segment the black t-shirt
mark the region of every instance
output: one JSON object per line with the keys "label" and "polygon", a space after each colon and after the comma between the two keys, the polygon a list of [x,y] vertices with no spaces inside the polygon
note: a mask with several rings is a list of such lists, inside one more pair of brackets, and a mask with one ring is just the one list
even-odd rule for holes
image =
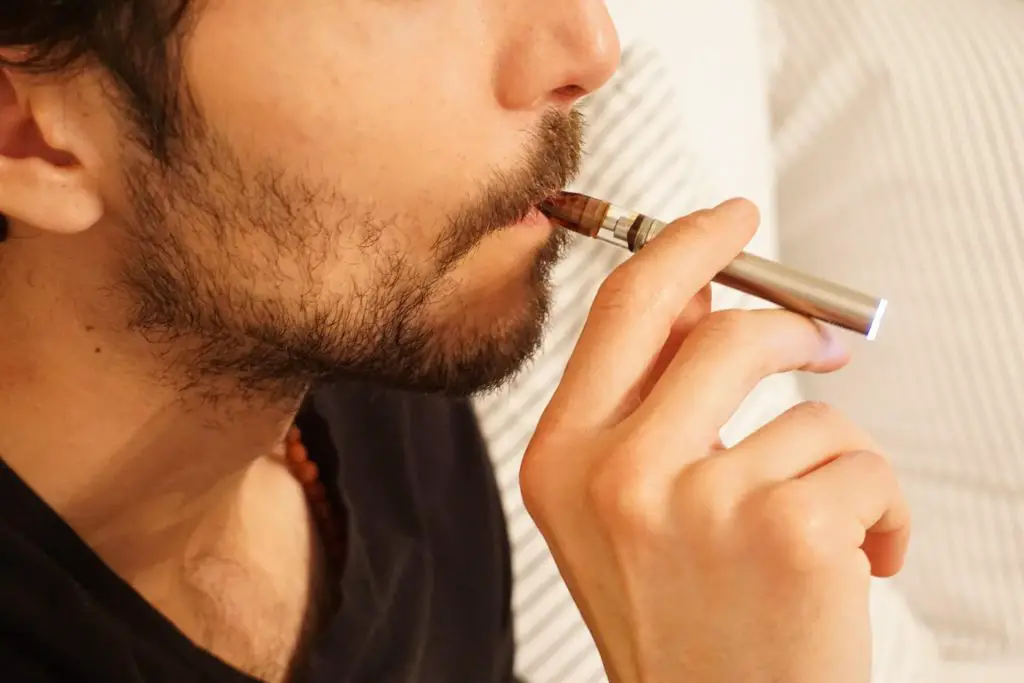
{"label": "black t-shirt", "polygon": [[[466,402],[383,390],[364,385],[336,384],[317,391],[298,418],[305,442],[327,481],[334,480],[347,517],[347,558],[341,580],[341,606],[313,641],[305,674],[312,683],[507,683],[512,680],[513,641],[510,614],[510,560],[504,520],[492,471],[471,409]],[[106,683],[253,683],[251,679],[192,644],[101,561],[66,524],[0,461],[0,681],[7,683],[96,681]]]}

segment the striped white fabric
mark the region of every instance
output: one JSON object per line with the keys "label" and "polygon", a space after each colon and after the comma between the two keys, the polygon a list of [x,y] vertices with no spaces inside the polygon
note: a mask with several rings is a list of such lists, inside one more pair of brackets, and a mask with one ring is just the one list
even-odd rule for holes
{"label": "striped white fabric", "polygon": [[[909,565],[897,582],[917,615],[931,627],[947,657],[972,660],[1024,657],[1024,258],[1024,3],[1019,0],[772,0],[768,5],[775,68],[771,99],[778,170],[780,239],[783,258],[795,266],[821,268],[836,278],[891,297],[891,315],[878,342],[860,350],[859,361],[836,377],[804,379],[805,395],[838,404],[885,443],[898,468],[915,513],[916,533]],[[1024,681],[1023,664],[1014,680]]]}
{"label": "striped white fabric", "polygon": [[[588,157],[578,188],[663,218],[672,218],[738,194],[754,198],[765,219],[752,251],[888,295],[895,302],[879,343],[860,349],[854,366],[830,378],[798,384],[793,376],[774,378],[762,385],[730,423],[725,440],[735,441],[806,394],[840,405],[883,440],[899,468],[916,512],[916,544],[899,594],[890,582],[878,582],[872,601],[875,647],[875,682],[1023,682],[1024,668],[1010,659],[1024,654],[1024,444],[1015,419],[1024,404],[1016,392],[1024,373],[1016,362],[1016,316],[1002,314],[1024,304],[1013,266],[1024,260],[1021,186],[1024,147],[1014,124],[1015,101],[1024,86],[1024,45],[1016,47],[1014,29],[1024,29],[1020,0],[715,0],[617,0],[630,27],[622,69],[611,85],[586,104],[590,121]],[[598,656],[539,533],[523,510],[516,477],[525,445],[564,367],[598,284],[624,255],[601,243],[581,242],[558,272],[553,326],[539,359],[510,389],[477,401],[482,427],[493,451],[513,542],[519,671],[529,683],[598,683],[604,679]],[[751,307],[760,303],[727,290],[716,290],[716,307]],[[946,653],[940,661],[933,631]]]}

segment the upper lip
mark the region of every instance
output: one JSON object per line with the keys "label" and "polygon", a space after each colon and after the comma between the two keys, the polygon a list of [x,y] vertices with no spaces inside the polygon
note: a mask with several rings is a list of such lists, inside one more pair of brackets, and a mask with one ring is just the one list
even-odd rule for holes
{"label": "upper lip", "polygon": [[546,216],[547,212],[544,207],[559,194],[562,190],[556,190],[546,194],[533,204],[531,208],[539,211]]}

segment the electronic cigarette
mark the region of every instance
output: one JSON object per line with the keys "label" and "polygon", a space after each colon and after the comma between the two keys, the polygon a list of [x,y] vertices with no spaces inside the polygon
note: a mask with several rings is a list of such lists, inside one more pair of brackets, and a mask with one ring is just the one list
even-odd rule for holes
{"label": "electronic cigarette", "polygon": [[[800,314],[862,334],[870,340],[875,338],[887,306],[887,301],[799,272],[758,256],[742,253],[713,279],[717,283],[754,296]],[[574,232],[636,252],[666,227],[666,223],[582,194],[563,192],[539,204],[540,210],[557,224]]]}

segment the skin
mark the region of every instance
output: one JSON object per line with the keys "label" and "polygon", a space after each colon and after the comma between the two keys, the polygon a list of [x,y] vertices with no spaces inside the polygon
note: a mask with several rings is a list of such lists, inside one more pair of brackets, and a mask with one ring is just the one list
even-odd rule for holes
{"label": "skin", "polygon": [[[136,146],[96,73],[56,82],[7,72],[0,91],[0,211],[14,218],[11,240],[0,248],[0,453],[111,565],[200,645],[266,680],[282,680],[299,638],[310,542],[303,494],[271,456],[310,381],[339,372],[412,388],[459,391],[500,381],[532,351],[546,307],[545,269],[554,250],[550,226],[506,226],[572,174],[576,146],[569,111],[581,95],[603,84],[615,67],[619,50],[603,6],[595,0],[449,0],[434,2],[366,0],[216,0],[206,3],[183,54],[187,82],[201,119],[187,120],[170,166],[159,166]],[[899,570],[909,537],[909,514],[891,469],[867,435],[826,406],[801,405],[728,449],[716,437],[745,396],[767,374],[797,370],[829,372],[847,363],[846,351],[812,322],[785,311],[709,313],[706,285],[748,243],[757,225],[757,211],[741,200],[676,222],[605,280],[563,379],[528,448],[520,477],[523,495],[593,633],[611,681],[866,682],[870,676],[869,579]],[[195,619],[209,606],[197,593],[228,606],[205,624]]]}
{"label": "skin", "polygon": [[[181,563],[204,547],[241,546],[272,573],[282,554],[259,548],[259,528],[301,524],[306,516],[300,493],[284,470],[267,457],[279,443],[310,383],[329,376],[368,377],[393,386],[460,393],[500,383],[534,351],[547,307],[547,273],[562,240],[545,221],[517,225],[533,204],[565,184],[579,163],[580,131],[572,107],[611,76],[620,57],[616,34],[600,0],[395,2],[375,0],[219,0],[202,4],[185,44],[182,65],[190,101],[170,165],[160,165],[139,145],[102,72],[91,69],[61,80],[9,70],[0,74],[0,212],[11,218],[11,237],[0,248],[0,455],[121,575],[189,632],[187,611],[173,595]],[[273,515],[250,503],[268,497],[280,502]]]}
{"label": "skin", "polygon": [[844,366],[850,357],[836,337],[803,317],[784,310],[710,311],[701,288],[736,257],[757,227],[757,210],[741,199],[675,222],[605,280],[561,381],[524,455],[519,481],[525,503],[546,540],[601,653],[609,680],[618,683],[691,681],[770,683],[867,683],[871,678],[872,644],[869,599],[870,576],[888,577],[901,569],[910,535],[910,514],[894,472],[870,436],[830,406],[811,403],[797,405],[740,442],[727,448],[717,440],[721,429],[763,377],[786,371],[831,372]]}

